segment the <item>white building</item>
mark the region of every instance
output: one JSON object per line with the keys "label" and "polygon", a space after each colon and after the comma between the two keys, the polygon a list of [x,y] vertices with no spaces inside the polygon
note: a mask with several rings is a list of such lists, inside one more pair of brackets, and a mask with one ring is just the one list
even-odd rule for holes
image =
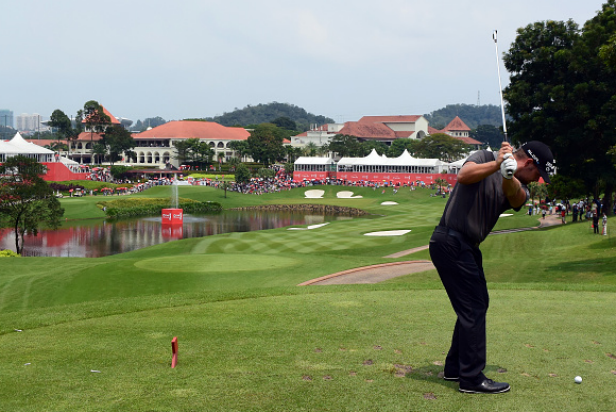
{"label": "white building", "polygon": [[245,129],[238,127],[226,127],[214,122],[194,121],[172,121],[146,131],[132,135],[138,145],[134,149],[137,155],[137,165],[150,165],[156,167],[164,167],[168,163],[177,167],[181,165],[177,157],[178,151],[174,146],[175,142],[191,139],[198,139],[202,142],[206,142],[215,153],[216,160],[222,157],[225,161],[237,155],[229,145],[235,141],[247,140],[251,133]]}
{"label": "white building", "polygon": [[295,147],[305,147],[311,143],[319,147],[329,143],[337,134],[354,136],[360,141],[380,141],[389,146],[394,140],[403,138],[420,140],[431,134],[445,133],[477,148],[483,143],[471,138],[469,134],[471,129],[457,116],[442,131],[431,127],[427,119],[420,115],[401,115],[399,116],[364,116],[358,121],[351,121],[340,124],[327,124],[313,130],[291,137],[291,145]]}
{"label": "white building", "polygon": [[49,128],[42,123],[43,119],[41,115],[35,113],[31,115],[23,113],[15,118],[16,129],[21,132],[37,132],[49,130]]}

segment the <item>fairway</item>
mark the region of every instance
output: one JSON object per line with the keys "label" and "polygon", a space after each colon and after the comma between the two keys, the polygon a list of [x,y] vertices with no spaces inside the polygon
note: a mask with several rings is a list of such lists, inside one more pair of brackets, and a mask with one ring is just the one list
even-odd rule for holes
{"label": "fairway", "polygon": [[[584,410],[608,410],[616,393],[615,362],[613,358],[613,294],[589,292],[498,291],[492,294],[494,303],[489,313],[489,344],[487,373],[511,383],[514,389],[507,396],[487,397],[463,396],[456,391],[456,383],[446,383],[439,378],[454,318],[443,293],[439,291],[330,291],[324,293],[272,296],[185,305],[89,319],[7,334],[3,338],[4,347],[15,348],[2,367],[3,393],[15,395],[2,399],[5,410],[31,410],[35,407],[57,410],[323,410],[405,411],[412,410],[567,410],[571,401]],[[177,335],[180,345],[179,367],[170,370],[170,339]],[[584,385],[573,383],[574,375],[584,376]],[[29,399],[27,393],[37,393],[37,399]]]}
{"label": "fairway", "polygon": [[198,255],[171,257],[165,257],[141,260],[135,263],[136,267],[142,269],[151,271],[173,273],[197,273],[220,272],[231,272],[253,270],[257,267],[267,270],[275,269],[292,266],[298,263],[295,259],[280,257],[273,259],[269,256],[265,255],[241,254],[231,254],[219,255],[211,254],[206,257]]}
{"label": "fairway", "polygon": [[[512,392],[496,396],[460,395],[456,384],[439,379],[455,317],[434,269],[367,285],[296,286],[308,280],[359,267],[412,260],[430,260],[427,249],[393,258],[396,253],[426,245],[447,199],[432,197],[429,189],[383,193],[366,188],[352,188],[361,200],[336,196],[345,187],[323,186],[323,199],[305,199],[305,188],[262,196],[246,196],[198,187],[179,187],[181,197],[220,202],[225,207],[312,203],[363,208],[372,217],[336,221],[306,230],[275,229],[185,239],[103,258],[4,258],[0,267],[0,342],[4,349],[0,370],[2,411],[287,411],[495,411],[611,410],[616,393],[616,344],[614,339],[616,238],[591,234],[587,222],[491,236],[481,245],[491,298],[488,314],[488,377],[512,383]],[[539,218],[519,212],[500,220],[496,229],[537,227]],[[67,207],[69,219],[83,218],[96,205],[91,197]],[[171,370],[171,338],[179,337],[179,364]],[[138,196],[164,197],[166,188],[157,187]],[[365,236],[375,232],[393,233],[397,236]],[[572,380],[578,374],[585,380],[579,385]]]}

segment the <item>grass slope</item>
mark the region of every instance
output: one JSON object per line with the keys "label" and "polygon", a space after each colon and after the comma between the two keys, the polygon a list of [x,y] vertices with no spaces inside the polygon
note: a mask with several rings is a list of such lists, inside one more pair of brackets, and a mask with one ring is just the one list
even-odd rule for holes
{"label": "grass slope", "polygon": [[[335,193],[349,188],[328,186],[324,199],[304,199],[304,188],[264,196],[242,195],[198,187],[180,187],[180,197],[221,202],[225,208],[276,203],[319,203],[358,207],[383,216],[334,222],[318,229],[299,231],[280,229],[187,239],[109,257],[93,259],[45,258],[4,258],[0,267],[0,342],[5,350],[0,369],[2,410],[19,411],[266,411],[451,411],[478,411],[611,410],[616,390],[616,345],[613,338],[615,278],[613,271],[616,256],[613,238],[591,234],[587,222],[539,230],[490,236],[481,246],[492,299],[488,319],[488,376],[512,383],[512,393],[492,397],[460,395],[455,384],[438,379],[455,319],[435,270],[414,274],[373,285],[296,287],[300,282],[337,271],[370,264],[429,258],[427,251],[396,259],[384,258],[389,254],[426,244],[444,206],[445,199],[430,197],[428,190],[402,191],[395,195],[361,188],[353,191],[363,199],[336,199]],[[96,198],[62,200],[69,219],[94,217]],[[537,226],[537,219],[520,213],[501,219],[496,229]],[[175,335],[180,340],[179,368],[170,369],[170,340]],[[396,237],[366,237],[366,232],[411,228],[407,235]],[[169,187],[157,187],[137,196],[169,197]],[[573,384],[575,374],[585,377],[582,385]],[[398,202],[398,206],[381,206],[385,200]]]}

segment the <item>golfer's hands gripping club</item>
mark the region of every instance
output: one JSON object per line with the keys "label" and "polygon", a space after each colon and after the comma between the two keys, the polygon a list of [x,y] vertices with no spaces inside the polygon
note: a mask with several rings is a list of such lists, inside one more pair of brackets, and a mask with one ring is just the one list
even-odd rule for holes
{"label": "golfer's hands gripping club", "polygon": [[504,155],[504,159],[500,166],[501,173],[504,178],[508,179],[512,179],[514,174],[517,169],[517,163],[511,153],[507,153]]}

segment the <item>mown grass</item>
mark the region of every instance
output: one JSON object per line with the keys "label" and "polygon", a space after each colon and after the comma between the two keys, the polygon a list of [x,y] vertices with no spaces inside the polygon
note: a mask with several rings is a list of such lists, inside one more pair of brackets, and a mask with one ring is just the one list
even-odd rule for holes
{"label": "mown grass", "polygon": [[[441,214],[445,199],[430,197],[427,190],[380,193],[367,189],[351,189],[363,199],[336,199],[335,192],[349,188],[324,186],[325,199],[305,199],[302,189],[261,196],[224,193],[210,188],[181,186],[180,197],[221,202],[224,208],[275,203],[323,203],[359,207],[381,216],[335,222],[315,230],[291,231],[284,229],[219,235],[173,242],[123,254],[94,259],[44,258],[5,258],[0,265],[0,342],[5,350],[0,369],[2,410],[19,411],[410,411],[481,411],[612,410],[616,387],[616,344],[613,338],[616,244],[611,236],[594,235],[586,222],[524,232],[491,235],[481,246],[492,299],[488,319],[488,376],[512,383],[512,393],[498,396],[465,396],[458,393],[456,384],[439,379],[455,318],[435,271],[412,274],[374,285],[297,287],[297,283],[341,270],[377,263],[429,258],[427,251],[395,259],[384,256],[426,244]],[[496,229],[537,226],[538,218],[517,213],[500,221]],[[62,200],[69,219],[88,216],[92,205],[87,197],[80,203]],[[170,369],[170,340],[176,335],[180,343],[180,363],[176,369]],[[397,237],[366,237],[365,232],[411,228],[410,234]],[[156,187],[137,197],[169,197],[168,187]],[[585,379],[580,386],[572,382],[577,374]],[[381,206],[384,200],[399,202],[398,206]]]}

